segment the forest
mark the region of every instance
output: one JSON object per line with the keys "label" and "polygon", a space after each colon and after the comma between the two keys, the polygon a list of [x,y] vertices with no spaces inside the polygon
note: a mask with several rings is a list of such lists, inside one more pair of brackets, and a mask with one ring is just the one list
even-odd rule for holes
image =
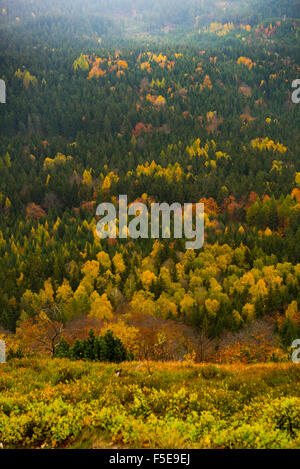
{"label": "forest", "polygon": [[[27,352],[33,350],[46,353],[45,339],[51,341],[55,330],[55,347],[61,339],[85,338],[91,328],[99,332],[109,327],[124,338],[138,336],[145,342],[135,351],[136,357],[180,358],[185,353],[195,353],[198,359],[225,359],[229,354],[251,360],[260,355],[255,348],[268,349],[267,358],[283,359],[300,332],[300,218],[299,107],[292,102],[292,83],[300,73],[298,2],[229,1],[222,9],[217,2],[189,1],[172,3],[172,13],[164,2],[153,2],[151,9],[138,0],[87,2],[25,2],[4,2],[1,14],[1,77],[7,86],[7,103],[0,107],[1,130],[0,151],[0,324],[4,333]],[[205,246],[199,251],[186,250],[184,240],[100,239],[95,234],[97,204],[103,202],[117,204],[118,194],[127,194],[129,202],[140,201],[149,206],[154,202],[205,203]],[[43,331],[43,346],[38,339],[38,331]],[[181,348],[174,350],[179,337]]]}
{"label": "forest", "polygon": [[[77,0],[2,0],[0,10],[0,78],[6,84],[6,103],[0,103],[0,340],[5,340],[7,364],[0,363],[0,448],[299,448],[299,354],[293,345],[300,339],[300,107],[292,96],[300,97],[300,90],[292,86],[300,77],[300,0],[172,0],[89,0],[85,2]],[[118,221],[118,196],[126,194],[129,206],[138,201],[149,209],[153,203],[204,204],[205,242],[201,249],[186,249],[185,238],[98,238],[96,230],[98,205],[105,202],[115,205]]]}

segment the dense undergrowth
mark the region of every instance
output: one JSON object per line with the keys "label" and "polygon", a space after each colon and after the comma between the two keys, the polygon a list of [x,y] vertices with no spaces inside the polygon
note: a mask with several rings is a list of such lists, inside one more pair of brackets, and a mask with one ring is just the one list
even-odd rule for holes
{"label": "dense undergrowth", "polygon": [[122,376],[116,377],[118,365],[99,363],[72,362],[66,359],[43,360],[32,358],[11,361],[0,368],[0,441],[4,448],[110,448],[300,448],[300,367],[293,363],[254,365],[201,365],[188,362],[148,363],[127,362],[122,364]]}

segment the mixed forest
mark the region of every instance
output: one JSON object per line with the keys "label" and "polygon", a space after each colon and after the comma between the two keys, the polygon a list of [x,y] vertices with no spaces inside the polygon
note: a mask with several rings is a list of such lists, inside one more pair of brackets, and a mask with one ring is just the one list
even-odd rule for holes
{"label": "mixed forest", "polygon": [[[193,356],[195,360],[232,361],[289,361],[291,343],[300,336],[300,106],[292,102],[292,82],[300,76],[299,1],[197,1],[151,2],[151,8],[139,0],[78,2],[2,0],[0,14],[0,73],[6,83],[7,103],[0,105],[0,326],[13,355],[36,353],[53,355],[74,345],[74,340],[88,340],[88,334],[112,334],[121,340],[131,358],[169,360]],[[185,250],[185,239],[99,239],[95,234],[97,204],[110,201],[117,206],[119,194],[127,194],[129,202],[141,201],[149,206],[154,202],[205,203],[205,245],[200,251]]]}

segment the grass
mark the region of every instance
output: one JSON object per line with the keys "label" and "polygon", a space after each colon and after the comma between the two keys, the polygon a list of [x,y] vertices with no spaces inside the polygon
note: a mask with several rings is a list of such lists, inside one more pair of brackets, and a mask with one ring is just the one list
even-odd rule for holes
{"label": "grass", "polygon": [[[300,448],[300,366],[292,363],[243,365],[220,365],[168,362],[155,362],[137,368],[138,363],[130,362],[119,365],[101,363],[73,362],[63,359],[50,360],[33,358],[25,358],[0,365],[0,441],[4,448],[169,448]],[[115,373],[121,366],[123,374],[118,378]]]}

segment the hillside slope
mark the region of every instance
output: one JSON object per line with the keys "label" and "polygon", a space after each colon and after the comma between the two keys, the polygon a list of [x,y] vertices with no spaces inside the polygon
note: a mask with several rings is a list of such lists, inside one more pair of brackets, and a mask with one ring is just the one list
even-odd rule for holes
{"label": "hillside slope", "polygon": [[49,361],[33,359],[24,359],[0,366],[0,441],[5,448],[61,448],[166,448],[299,448],[300,444],[300,367],[292,364],[219,366],[172,362],[168,363],[123,363],[121,377],[115,375],[117,367],[113,365],[77,362],[62,360]]}

